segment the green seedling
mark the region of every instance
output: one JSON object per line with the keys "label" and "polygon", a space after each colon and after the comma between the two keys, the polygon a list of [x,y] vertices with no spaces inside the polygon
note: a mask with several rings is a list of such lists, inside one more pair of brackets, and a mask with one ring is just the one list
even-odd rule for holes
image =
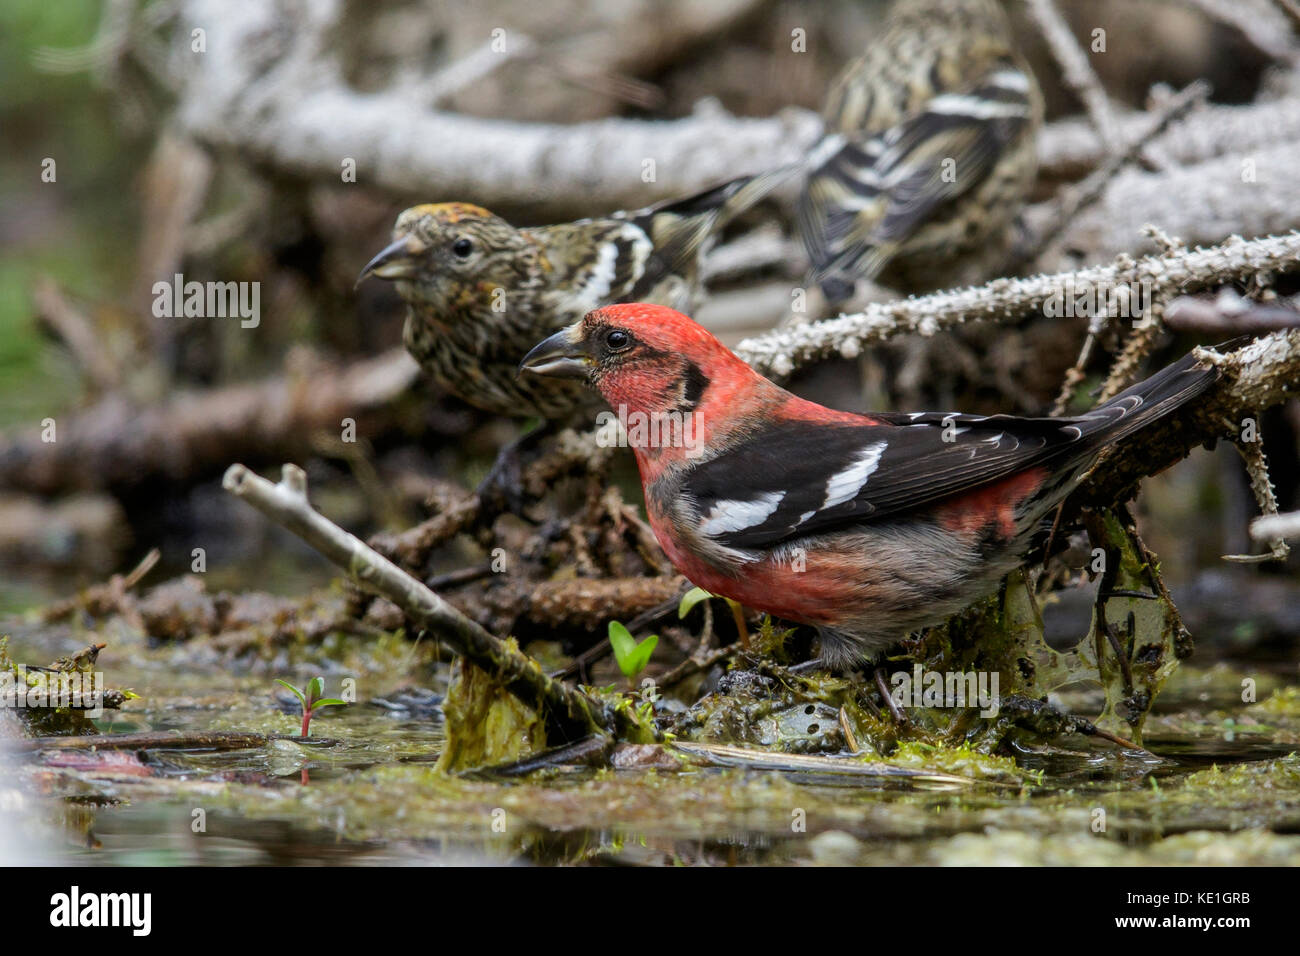
{"label": "green seedling", "polygon": [[743,647],[748,648],[749,644],[749,638],[748,629],[745,623],[743,607],[740,603],[724,596],[715,594],[699,587],[694,587],[683,595],[679,604],[678,615],[680,619],[684,619],[696,605],[702,601],[714,598],[720,598],[726,602],[732,614]]}
{"label": "green seedling", "polygon": [[612,620],[608,627],[608,637],[619,667],[629,682],[646,667],[658,641],[658,635],[651,635],[638,643],[622,623]]}
{"label": "green seedling", "polygon": [[301,729],[301,736],[304,740],[308,737],[309,725],[315,710],[322,707],[331,706],[346,705],[345,701],[335,698],[323,698],[324,686],[322,677],[313,677],[309,682],[306,692],[283,680],[275,679],[281,684],[295,694],[302,704],[303,714]]}

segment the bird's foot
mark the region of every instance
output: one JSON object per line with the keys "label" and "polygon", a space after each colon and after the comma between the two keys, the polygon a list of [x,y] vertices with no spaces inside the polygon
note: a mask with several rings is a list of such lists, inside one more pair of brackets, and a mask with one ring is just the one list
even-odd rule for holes
{"label": "bird's foot", "polygon": [[476,488],[476,495],[488,511],[499,514],[508,513],[521,516],[525,505],[524,476],[525,453],[536,447],[543,437],[554,431],[548,423],[543,423],[502,448],[486,476]]}

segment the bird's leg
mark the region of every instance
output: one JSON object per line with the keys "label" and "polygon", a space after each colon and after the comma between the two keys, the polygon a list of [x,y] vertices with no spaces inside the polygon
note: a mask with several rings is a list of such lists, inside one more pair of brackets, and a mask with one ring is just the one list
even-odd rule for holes
{"label": "bird's leg", "polygon": [[537,447],[543,439],[555,433],[557,429],[552,421],[546,421],[512,441],[502,448],[487,475],[476,488],[476,496],[493,510],[504,510],[517,515],[521,514],[524,505],[523,468],[524,453]]}
{"label": "bird's leg", "polygon": [[750,637],[745,618],[743,607],[738,602],[728,601],[738,633],[738,638],[742,648],[749,651],[750,645]]}

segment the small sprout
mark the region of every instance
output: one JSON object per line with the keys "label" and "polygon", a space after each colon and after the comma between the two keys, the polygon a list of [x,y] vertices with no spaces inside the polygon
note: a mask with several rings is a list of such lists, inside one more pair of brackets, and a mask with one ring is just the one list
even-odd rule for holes
{"label": "small sprout", "polygon": [[699,587],[694,587],[684,594],[679,604],[678,613],[679,619],[684,619],[697,604],[704,600],[715,598],[719,598],[725,601],[734,613],[742,608],[739,602],[721,595],[715,594]]}
{"label": "small sprout", "polygon": [[693,587],[683,595],[679,604],[678,613],[679,619],[684,619],[695,606],[701,601],[713,597],[712,593],[700,587]]}
{"label": "small sprout", "polygon": [[726,602],[731,611],[742,645],[747,649],[749,645],[749,637],[747,628],[745,624],[743,607],[739,602],[721,595],[715,594],[699,587],[694,587],[681,598],[678,611],[679,619],[684,619],[689,612],[702,600],[714,598],[720,598]]}
{"label": "small sprout", "polygon": [[608,637],[620,670],[630,681],[646,667],[658,641],[658,635],[651,635],[638,643],[624,625],[617,621],[610,621],[608,628]]}
{"label": "small sprout", "polygon": [[291,691],[299,700],[302,706],[303,714],[301,729],[301,739],[308,738],[309,725],[315,710],[322,707],[346,705],[345,701],[335,698],[323,698],[324,688],[323,679],[318,676],[312,678],[305,693],[294,685],[280,679],[275,680]]}

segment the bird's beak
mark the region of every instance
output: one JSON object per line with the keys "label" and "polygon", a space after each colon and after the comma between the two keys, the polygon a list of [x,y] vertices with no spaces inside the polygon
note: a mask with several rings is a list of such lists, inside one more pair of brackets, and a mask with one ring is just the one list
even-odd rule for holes
{"label": "bird's beak", "polygon": [[587,378],[592,364],[592,359],[585,349],[580,321],[552,335],[538,344],[525,356],[518,369],[519,374],[526,370],[545,376],[563,378]]}
{"label": "bird's beak", "polygon": [[356,282],[357,286],[369,276],[373,275],[386,279],[400,279],[414,277],[419,267],[418,257],[424,250],[424,246],[415,237],[407,235],[396,239],[371,259],[362,270]]}

